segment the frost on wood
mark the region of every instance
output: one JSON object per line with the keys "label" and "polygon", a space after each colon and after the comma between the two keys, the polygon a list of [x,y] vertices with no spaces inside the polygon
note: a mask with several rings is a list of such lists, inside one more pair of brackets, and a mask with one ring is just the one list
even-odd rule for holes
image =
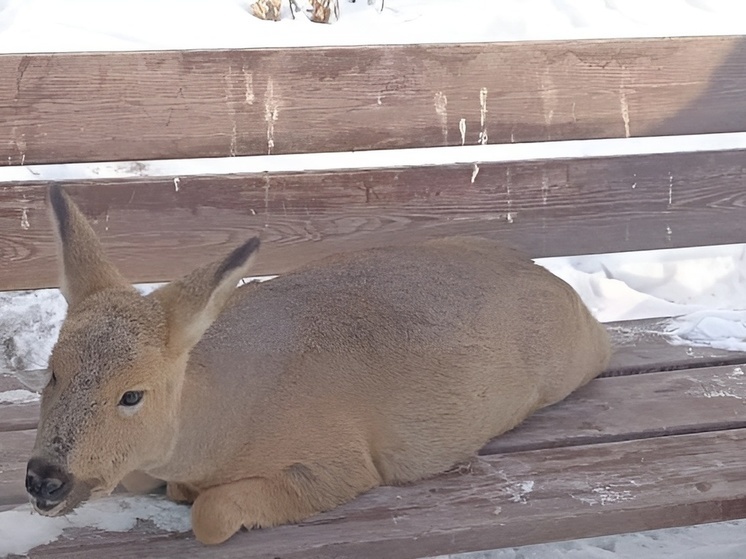
{"label": "frost on wood", "polygon": [[251,5],[251,8],[253,15],[260,19],[266,20],[279,21],[281,18],[281,0],[258,0]]}

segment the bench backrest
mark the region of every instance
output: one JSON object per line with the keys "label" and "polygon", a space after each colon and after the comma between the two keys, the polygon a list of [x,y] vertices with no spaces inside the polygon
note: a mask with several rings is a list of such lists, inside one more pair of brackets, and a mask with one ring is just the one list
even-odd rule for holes
{"label": "bench backrest", "polygon": [[[733,132],[746,132],[746,40],[740,37],[698,37],[690,38],[328,48],[0,56],[0,161],[8,166],[334,152]],[[536,257],[740,242],[746,238],[742,217],[745,151],[733,150],[482,163],[488,152],[470,150],[457,163],[435,164],[413,150],[367,168],[364,159],[342,153],[323,170],[174,175],[61,181],[93,222],[114,260],[134,282],[171,279],[256,233],[265,241],[256,273],[279,273],[330,253],[417,238],[464,233],[503,239]],[[46,181],[0,181],[0,290],[53,286],[57,284],[53,241],[44,203]],[[347,159],[356,161],[356,168],[339,168]]]}

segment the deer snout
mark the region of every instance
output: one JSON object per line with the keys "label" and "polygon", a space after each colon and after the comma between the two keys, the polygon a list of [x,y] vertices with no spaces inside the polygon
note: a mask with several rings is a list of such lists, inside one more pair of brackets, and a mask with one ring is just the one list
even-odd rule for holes
{"label": "deer snout", "polygon": [[50,512],[64,501],[71,491],[73,486],[73,477],[59,466],[39,458],[32,458],[28,463],[25,484],[27,492],[33,500],[35,506],[41,513]]}

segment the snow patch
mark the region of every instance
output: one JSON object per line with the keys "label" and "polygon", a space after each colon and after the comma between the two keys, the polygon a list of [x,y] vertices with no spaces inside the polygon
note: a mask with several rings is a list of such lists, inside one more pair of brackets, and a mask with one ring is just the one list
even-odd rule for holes
{"label": "snow patch", "polygon": [[689,345],[701,347],[709,347],[733,351],[746,351],[746,311],[740,310],[702,310],[672,319],[667,327],[667,332],[670,336],[671,343],[675,345]]}
{"label": "snow patch", "polygon": [[39,401],[40,395],[36,393],[21,389],[13,390],[0,392],[0,404],[25,404]]}
{"label": "snow patch", "polygon": [[163,497],[147,496],[127,496],[100,499],[85,504],[75,511],[63,517],[47,517],[34,513],[30,505],[23,505],[9,511],[0,512],[0,558],[6,557],[10,554],[24,555],[35,547],[50,543],[60,538],[65,530],[75,528],[93,528],[99,530],[113,532],[125,532],[134,528],[139,521],[150,521],[161,530],[172,532],[185,532],[191,530],[190,510],[188,506],[177,504]]}

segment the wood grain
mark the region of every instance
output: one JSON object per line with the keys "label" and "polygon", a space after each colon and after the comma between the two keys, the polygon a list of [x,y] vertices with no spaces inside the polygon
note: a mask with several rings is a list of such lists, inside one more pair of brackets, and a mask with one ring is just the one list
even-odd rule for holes
{"label": "wood grain", "polygon": [[579,389],[562,402],[537,412],[514,430],[494,439],[481,450],[480,454],[494,454],[557,447],[598,444],[608,442],[649,438],[690,433],[716,431],[746,427],[746,369],[739,365],[733,365],[623,377],[600,378]]}
{"label": "wood grain", "polygon": [[[473,165],[390,168],[379,170],[182,177],[177,193],[172,177],[77,182],[64,185],[92,221],[113,260],[125,270],[132,281],[168,280],[228,251],[252,235],[261,235],[264,244],[254,272],[258,274],[282,273],[310,261],[338,252],[454,234],[475,234],[502,240],[537,257],[744,242],[746,238],[745,204],[746,150],[566,160],[479,164],[479,172],[472,183]],[[8,183],[0,191],[0,290],[55,286],[57,279],[54,245],[44,203],[45,183]]]}
{"label": "wood grain", "polygon": [[[35,429],[38,422],[39,412],[39,402],[32,402],[24,404],[16,404],[0,403],[0,432],[5,431],[13,431],[20,430]],[[9,375],[0,374],[0,394],[7,391],[16,390],[27,390],[24,386],[13,377]]]}
{"label": "wood grain", "polygon": [[[746,85],[746,43],[743,36],[443,45],[366,46],[361,47],[113,53],[0,55],[0,150],[0,160],[12,165],[63,162],[176,158],[418,147],[468,144],[741,131],[746,130],[746,115],[741,107]],[[463,118],[466,126],[463,140],[458,125]]]}
{"label": "wood grain", "polygon": [[0,506],[28,502],[24,484],[26,465],[34,445],[36,430],[24,430],[22,431],[12,431],[0,432]]}
{"label": "wood grain", "polygon": [[[123,534],[78,531],[72,537],[32,551],[30,557],[80,558],[114,555],[122,559],[149,556],[172,557],[206,557],[274,559],[318,558],[357,559],[388,557],[408,559],[459,552],[517,546],[541,542],[677,526],[740,518],[746,515],[746,473],[741,462],[741,449],[746,442],[746,429],[720,432],[482,457],[466,473],[444,476],[410,486],[379,488],[346,505],[313,518],[299,526],[287,526],[238,534],[218,549],[199,545],[191,535],[152,534],[145,526]],[[524,491],[530,481],[531,492]]]}

